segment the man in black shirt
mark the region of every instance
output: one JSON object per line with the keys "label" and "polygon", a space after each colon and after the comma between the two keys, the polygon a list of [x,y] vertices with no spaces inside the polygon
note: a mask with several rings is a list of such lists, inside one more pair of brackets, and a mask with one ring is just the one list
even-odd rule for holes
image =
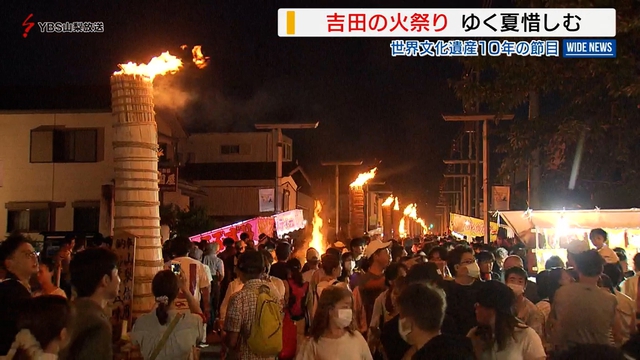
{"label": "man in black shirt", "polygon": [[397,300],[400,314],[399,325],[399,333],[404,340],[418,349],[411,359],[418,360],[440,359],[455,360],[474,360],[473,348],[470,339],[461,335],[441,334],[441,328],[445,314],[446,304],[444,291],[422,283],[413,283],[403,290]]}
{"label": "man in black shirt", "polygon": [[271,265],[271,267],[269,275],[280,279],[286,282],[288,278],[288,273],[287,262],[291,254],[291,247],[289,243],[285,242],[281,242],[277,244],[275,249],[275,253],[277,260],[276,264]]}
{"label": "man in black shirt", "polygon": [[0,283],[0,355],[6,355],[10,348],[18,331],[17,326],[17,319],[20,308],[26,300],[31,298],[31,292],[29,282],[32,275],[38,272],[38,260],[37,255],[32,246],[23,235],[10,235],[0,246],[0,263],[6,269],[7,273],[6,279]]}

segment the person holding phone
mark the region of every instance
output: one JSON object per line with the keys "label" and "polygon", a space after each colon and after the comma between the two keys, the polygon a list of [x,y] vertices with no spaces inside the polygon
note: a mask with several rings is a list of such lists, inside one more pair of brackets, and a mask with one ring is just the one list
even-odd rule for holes
{"label": "person holding phone", "polygon": [[[205,318],[201,310],[198,302],[189,290],[188,278],[180,270],[180,266],[172,266],[170,270],[163,270],[156,274],[152,282],[152,291],[156,301],[156,307],[149,313],[143,315],[137,319],[130,336],[132,343],[140,347],[141,354],[145,360],[184,359],[188,358],[197,342],[202,338],[204,329],[203,324]],[[176,300],[179,293],[185,294],[189,309],[189,313],[180,312],[176,305]]]}

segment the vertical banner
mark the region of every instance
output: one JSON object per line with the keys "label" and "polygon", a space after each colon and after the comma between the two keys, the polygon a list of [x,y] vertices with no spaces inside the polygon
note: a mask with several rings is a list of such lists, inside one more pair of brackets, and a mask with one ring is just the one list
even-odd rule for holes
{"label": "vertical banner", "polygon": [[121,282],[117,296],[111,305],[111,321],[113,332],[114,340],[120,339],[123,332],[130,332],[133,324],[132,308],[134,283],[134,275],[136,240],[134,235],[123,232],[115,233],[114,240],[112,244],[112,249],[118,258],[118,271]]}
{"label": "vertical banner", "polygon": [[267,189],[259,189],[259,212],[271,212],[275,211],[274,196],[275,198],[274,188]]}
{"label": "vertical banner", "polygon": [[492,186],[492,209],[499,211],[508,211],[510,208],[510,186]]}

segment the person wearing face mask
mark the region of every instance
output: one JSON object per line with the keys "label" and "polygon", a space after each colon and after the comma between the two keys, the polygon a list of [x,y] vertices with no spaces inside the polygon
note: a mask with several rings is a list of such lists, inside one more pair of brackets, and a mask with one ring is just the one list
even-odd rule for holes
{"label": "person wearing face mask", "polygon": [[515,296],[515,309],[517,317],[536,332],[540,337],[541,339],[545,339],[545,316],[539,308],[528,299],[524,295],[527,282],[527,273],[523,268],[517,267],[513,267],[505,270],[505,283],[513,292]]}
{"label": "person wearing face mask", "polygon": [[397,301],[400,313],[399,328],[399,333],[403,340],[418,350],[410,358],[408,353],[403,359],[423,360],[436,359],[459,360],[474,360],[473,348],[470,340],[462,336],[441,333],[441,327],[443,323],[447,305],[444,292],[432,286],[422,283],[415,283],[407,286],[399,295]]}
{"label": "person wearing face mask", "polygon": [[351,292],[347,288],[334,286],[324,290],[319,298],[318,305],[310,331],[310,337],[301,347],[295,359],[302,360],[332,360],[336,359],[353,360],[373,360],[366,341],[362,335],[356,330],[353,318],[353,301]]}
{"label": "person wearing face mask", "polygon": [[476,301],[476,297],[479,287],[483,282],[479,280],[480,274],[480,268],[475,259],[473,250],[469,246],[460,245],[453,249],[448,255],[448,267],[454,277],[454,281],[444,281],[443,286],[446,293],[448,305],[446,311],[447,317],[452,320],[445,324],[444,331],[448,333],[465,336],[472,327],[476,326],[474,305]]}
{"label": "person wearing face mask", "polygon": [[353,274],[356,266],[355,261],[351,252],[346,252],[341,255],[342,267],[342,273],[338,280],[344,282],[348,285],[351,277]]}

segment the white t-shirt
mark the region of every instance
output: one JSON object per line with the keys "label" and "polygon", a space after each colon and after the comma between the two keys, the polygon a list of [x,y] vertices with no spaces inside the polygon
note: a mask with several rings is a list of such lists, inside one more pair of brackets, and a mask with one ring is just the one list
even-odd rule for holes
{"label": "white t-shirt", "polygon": [[619,262],[619,259],[616,253],[605,244],[602,248],[598,249],[598,253],[603,257],[607,264],[614,264]]}
{"label": "white t-shirt", "polygon": [[[206,266],[199,261],[188,257],[179,257],[172,260],[170,263],[179,263],[181,267],[181,270],[187,278],[191,292],[198,303],[201,299],[201,289],[210,287],[210,279],[207,275],[205,267]],[[182,312],[190,312],[188,303],[186,298],[181,292],[175,301],[176,310],[177,309]]]}
{"label": "white t-shirt", "polygon": [[[498,351],[496,343],[490,351],[484,351],[479,360],[537,360],[546,358],[546,354],[541,340],[538,334],[530,327],[516,329],[514,335],[515,341],[512,337],[504,350]],[[474,335],[477,327],[472,328],[467,336],[470,338],[475,348],[482,345],[482,341]]]}
{"label": "white t-shirt", "polygon": [[[192,350],[192,347],[196,345],[198,340],[203,337],[204,330],[202,318],[198,315],[189,313],[179,320],[157,357],[157,360],[187,359]],[[169,311],[168,323],[161,326],[153,309],[151,312],[143,315],[136,320],[130,336],[133,343],[139,345],[141,352],[146,360],[148,359],[161,339],[165,331],[176,316],[182,316],[177,310]]]}
{"label": "white t-shirt", "polygon": [[367,343],[362,335],[357,331],[352,334],[347,332],[341,337],[337,339],[333,339],[321,337],[317,342],[312,339],[307,340],[300,348],[296,358],[298,360],[334,360],[338,359],[343,360],[373,360]]}

